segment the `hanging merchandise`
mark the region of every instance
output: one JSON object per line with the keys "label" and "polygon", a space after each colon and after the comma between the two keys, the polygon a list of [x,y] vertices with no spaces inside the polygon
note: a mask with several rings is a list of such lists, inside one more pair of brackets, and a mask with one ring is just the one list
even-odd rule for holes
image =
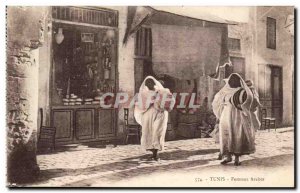
{"label": "hanging merchandise", "polygon": [[108,80],[110,77],[110,70],[108,69],[104,69],[104,79]]}
{"label": "hanging merchandise", "polygon": [[59,28],[57,34],[55,35],[55,39],[57,44],[61,44],[64,39],[63,30],[62,28]]}

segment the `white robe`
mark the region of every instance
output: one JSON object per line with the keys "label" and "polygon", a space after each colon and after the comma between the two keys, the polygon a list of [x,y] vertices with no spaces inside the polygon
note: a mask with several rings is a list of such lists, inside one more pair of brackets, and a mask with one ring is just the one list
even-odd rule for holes
{"label": "white robe", "polygon": [[[143,150],[154,149],[163,150],[164,148],[166,129],[167,131],[168,115],[168,111],[160,106],[161,100],[155,102],[150,105],[150,107],[147,107],[145,100],[149,95],[153,94],[153,91],[149,90],[145,84],[146,79],[152,79],[155,83],[155,92],[158,94],[170,94],[169,89],[165,89],[154,77],[149,76],[145,78],[145,79],[141,86],[139,91],[139,95],[138,99],[143,101],[141,106],[137,105],[135,107],[134,115],[136,120],[142,127],[141,146]],[[173,109],[170,107],[169,111]],[[171,99],[175,102],[174,98]]]}
{"label": "white robe", "polygon": [[[229,80],[226,80],[226,84],[215,96],[212,105],[214,113],[219,120],[219,131],[220,151],[222,155],[226,155],[230,154],[241,155],[254,153],[255,149],[255,143],[254,145],[255,135],[255,128],[254,123],[251,116],[253,116],[250,111],[253,100],[253,94],[241,77],[238,75],[240,78],[242,87],[236,88],[231,88],[227,82]],[[241,110],[235,107],[230,101],[236,91],[242,88],[246,91],[247,97],[246,101],[241,105]]]}
{"label": "white robe", "polygon": [[152,106],[143,114],[142,119],[142,132],[141,143],[142,149],[146,150],[149,149],[154,149],[163,150],[164,148],[166,130],[167,130],[168,115],[168,111],[161,111],[157,110],[154,106]]}

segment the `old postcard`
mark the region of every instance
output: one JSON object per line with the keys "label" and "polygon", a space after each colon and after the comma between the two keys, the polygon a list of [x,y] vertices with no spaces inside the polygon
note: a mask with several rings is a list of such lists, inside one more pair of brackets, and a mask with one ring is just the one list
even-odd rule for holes
{"label": "old postcard", "polygon": [[295,188],[294,83],[294,6],[212,7],[176,6],[6,6],[6,39],[6,85],[7,175],[7,186],[12,187],[196,187],[208,187]]}

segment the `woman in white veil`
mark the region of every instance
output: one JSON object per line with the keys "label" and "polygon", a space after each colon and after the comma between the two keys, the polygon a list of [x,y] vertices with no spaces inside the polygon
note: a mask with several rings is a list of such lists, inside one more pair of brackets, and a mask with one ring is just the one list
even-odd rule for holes
{"label": "woman in white veil", "polygon": [[236,73],[232,73],[227,80],[225,79],[226,84],[215,96],[212,105],[214,113],[219,120],[219,132],[220,152],[222,156],[227,158],[220,163],[225,164],[232,161],[232,155],[235,155],[235,165],[240,165],[239,157],[242,155],[254,153],[255,151],[255,146],[254,142],[255,138],[255,127],[253,123],[251,109],[252,104],[254,99],[254,96],[250,89],[240,75]]}
{"label": "woman in white veil", "polygon": [[[172,96],[169,90],[163,87],[161,83],[151,76],[147,76],[140,87],[138,96],[138,100],[135,106],[134,115],[136,120],[142,127],[141,147],[145,150],[152,151],[153,155],[151,159],[158,160],[158,152],[164,149],[165,136],[167,127],[168,117],[168,111],[172,110],[172,103],[176,103]],[[171,103],[171,106],[161,105],[162,95],[166,95],[166,99],[167,97]]]}

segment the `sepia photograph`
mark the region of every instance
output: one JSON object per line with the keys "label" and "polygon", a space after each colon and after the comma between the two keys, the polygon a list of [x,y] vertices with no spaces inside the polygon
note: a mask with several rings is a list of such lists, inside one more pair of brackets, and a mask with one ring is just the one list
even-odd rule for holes
{"label": "sepia photograph", "polygon": [[280,188],[296,188],[295,123],[295,34],[295,9],[294,5],[280,6],[112,6],[101,5],[89,6],[74,5],[64,6],[10,6],[6,7],[6,118],[6,185],[10,188],[58,188],[65,187],[90,188]]}

